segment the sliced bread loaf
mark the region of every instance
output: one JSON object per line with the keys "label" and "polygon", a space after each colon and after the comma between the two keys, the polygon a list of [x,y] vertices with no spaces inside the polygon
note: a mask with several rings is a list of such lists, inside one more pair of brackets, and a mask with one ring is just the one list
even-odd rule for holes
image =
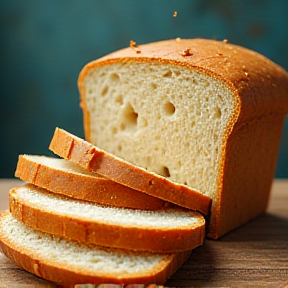
{"label": "sliced bread loaf", "polygon": [[153,210],[160,209],[168,205],[168,203],[151,196],[134,190],[126,186],[121,185],[115,182],[96,174],[80,168],[79,166],[70,161],[45,156],[25,155],[20,155],[18,161],[15,176],[18,177],[22,180],[46,189],[50,191],[68,196],[73,198],[120,207],[124,207],[136,209]]}
{"label": "sliced bread loaf", "polygon": [[121,284],[147,284],[151,283],[162,284],[177,270],[190,255],[190,251],[186,251],[172,254],[159,254],[144,252],[139,252],[135,253],[130,251],[105,248],[91,245],[87,246],[72,242],[43,233],[37,232],[16,220],[7,212],[1,214],[0,223],[0,246],[3,253],[21,267],[26,270],[44,279],[58,283],[63,287],[73,287],[77,284],[83,284],[87,283],[96,284],[110,283]]}
{"label": "sliced bread loaf", "polygon": [[200,211],[207,215],[209,213],[211,202],[211,198],[198,192],[198,191],[184,185],[180,185],[171,181],[164,177],[136,166],[125,161],[96,147],[90,143],[73,135],[62,129],[56,128],[56,129],[50,144],[49,149],[59,156],[76,163],[89,171],[93,171],[114,181],[137,190],[184,207]]}
{"label": "sliced bread loaf", "polygon": [[13,216],[30,227],[34,229],[49,233],[56,236],[74,240],[87,244],[95,244],[103,246],[121,248],[131,250],[138,250],[167,253],[186,250],[190,250],[202,244],[205,236],[205,221],[203,216],[199,213],[178,208],[170,208],[154,211],[128,209],[103,206],[59,196],[30,184],[25,186],[13,188],[10,192],[10,210]]}
{"label": "sliced bread loaf", "polygon": [[[208,236],[217,238],[266,210],[271,185],[275,169],[283,124],[288,110],[288,75],[286,71],[265,57],[253,51],[222,41],[199,39],[174,39],[139,46],[137,53],[132,47],[118,51],[86,65],[79,76],[79,87],[84,117],[85,138],[94,145],[129,162],[165,176],[171,180],[194,188],[213,199]],[[183,197],[175,189],[176,197]]]}

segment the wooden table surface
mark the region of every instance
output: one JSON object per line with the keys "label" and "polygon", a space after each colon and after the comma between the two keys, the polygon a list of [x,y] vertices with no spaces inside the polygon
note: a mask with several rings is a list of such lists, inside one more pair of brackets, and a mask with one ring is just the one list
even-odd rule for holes
{"label": "wooden table surface", "polygon": [[[273,184],[270,203],[267,213],[262,215],[218,240],[217,241],[206,239],[203,245],[195,249],[188,261],[167,281],[166,286],[199,287],[288,287],[288,180],[275,180]],[[17,287],[15,288],[48,287],[57,287],[52,284],[24,271],[16,266],[13,262],[6,258],[0,252],[0,288]],[[10,188],[21,184],[20,180],[10,180],[0,179],[0,210],[8,209],[8,192]]]}

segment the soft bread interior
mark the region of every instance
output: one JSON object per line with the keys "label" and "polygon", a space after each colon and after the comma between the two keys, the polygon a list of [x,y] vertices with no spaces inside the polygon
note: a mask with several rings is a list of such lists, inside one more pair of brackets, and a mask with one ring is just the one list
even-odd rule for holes
{"label": "soft bread interior", "polygon": [[56,170],[68,172],[75,174],[91,176],[97,178],[102,178],[100,179],[104,178],[94,172],[91,172],[87,170],[83,169],[78,165],[72,162],[65,159],[61,159],[52,157],[33,155],[24,155],[21,157],[27,158],[28,161],[32,161],[38,164],[46,166],[53,169],[58,169]]}
{"label": "soft bread interior", "polygon": [[30,187],[29,185],[10,190],[10,195],[21,199],[21,202],[41,211],[45,211],[51,213],[61,216],[66,216],[71,218],[71,220],[77,221],[77,219],[81,219],[83,221],[93,222],[94,221],[109,225],[117,225],[127,227],[134,227],[137,229],[143,228],[150,229],[166,230],[173,229],[191,229],[195,227],[204,225],[204,218],[198,213],[192,211],[170,208],[163,210],[151,211],[120,208],[103,206],[92,204],[54,195],[53,193],[49,193],[43,189]]}
{"label": "soft bread interior", "polygon": [[139,253],[135,253],[123,250],[106,249],[95,246],[88,246],[77,244],[73,242],[68,242],[63,239],[36,232],[16,220],[9,213],[1,219],[0,228],[0,232],[2,237],[2,241],[11,245],[17,250],[43,263],[49,264],[56,267],[68,269],[77,273],[84,274],[92,276],[96,275],[110,276],[112,270],[114,279],[125,277],[133,277],[134,274],[138,275],[149,275],[157,272],[162,269],[172,258],[174,254]]}
{"label": "soft bread interior", "polygon": [[232,95],[232,91],[219,80],[198,71],[180,66],[156,63],[129,62],[117,63],[89,69],[84,81],[86,113],[89,117],[90,141],[98,147],[116,155],[132,163],[169,178],[171,180],[195,188],[204,194],[213,198],[217,189],[217,180],[223,140],[227,129],[227,125],[235,105]]}

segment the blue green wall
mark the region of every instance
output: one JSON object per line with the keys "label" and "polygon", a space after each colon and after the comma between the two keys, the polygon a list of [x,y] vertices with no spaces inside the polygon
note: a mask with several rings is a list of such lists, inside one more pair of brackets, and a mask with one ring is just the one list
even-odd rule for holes
{"label": "blue green wall", "polygon": [[[217,1],[197,0],[54,0],[0,0],[0,136],[0,177],[12,177],[16,166],[18,154],[24,153],[53,155],[47,150],[55,127],[59,126],[83,137],[82,113],[79,107],[79,97],[76,84],[79,71],[86,63],[110,52],[128,46],[131,38],[139,44],[148,42],[177,37],[188,38],[201,37],[206,38],[227,39],[232,43],[248,47],[265,55],[288,70],[288,0],[223,0]],[[286,121],[276,173],[276,177],[288,177],[288,122]],[[173,11],[178,11],[178,16],[173,18]]]}

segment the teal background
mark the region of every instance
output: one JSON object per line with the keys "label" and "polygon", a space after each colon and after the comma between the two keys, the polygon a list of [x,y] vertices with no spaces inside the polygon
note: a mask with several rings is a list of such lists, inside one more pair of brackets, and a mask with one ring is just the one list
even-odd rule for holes
{"label": "teal background", "polygon": [[[79,107],[79,96],[76,83],[79,72],[85,64],[110,52],[128,46],[131,38],[138,44],[177,37],[188,38],[201,37],[206,38],[227,39],[231,42],[258,51],[288,70],[288,0],[222,0],[218,1],[196,0],[71,0],[0,0],[0,7],[0,167],[0,177],[13,177],[18,155],[22,153],[52,155],[48,149],[55,127],[59,126],[83,138],[82,113]],[[276,174],[278,178],[288,178],[288,124],[286,120],[280,151]],[[173,11],[178,11],[178,17],[173,17]]]}

